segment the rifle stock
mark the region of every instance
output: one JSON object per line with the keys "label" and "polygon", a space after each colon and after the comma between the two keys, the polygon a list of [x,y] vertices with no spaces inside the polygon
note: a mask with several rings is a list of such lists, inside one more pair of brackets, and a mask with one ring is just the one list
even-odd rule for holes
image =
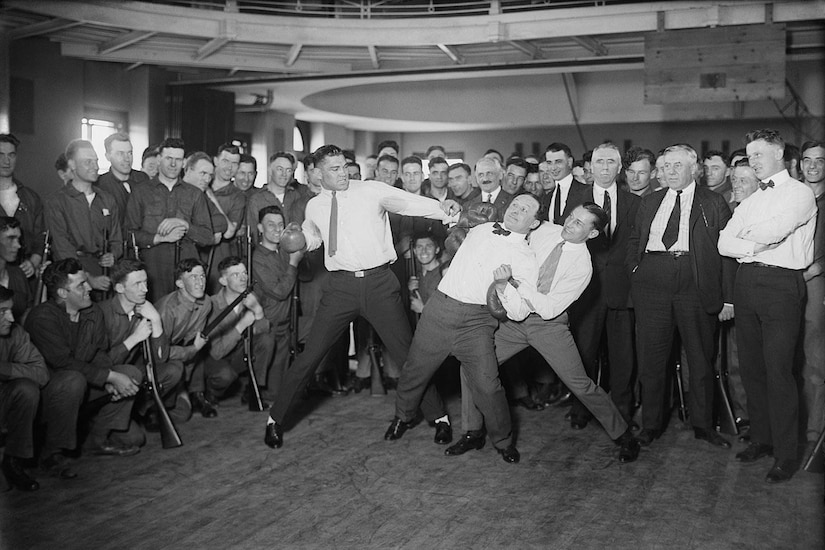
{"label": "rifle stock", "polygon": [[823,445],[825,442],[825,428],[823,428],[819,435],[818,439],[815,445],[807,459],[804,466],[805,470],[812,473],[821,473],[825,470],[823,454]]}
{"label": "rifle stock", "polygon": [[142,343],[146,366],[146,386],[152,397],[159,416],[162,447],[165,449],[178,447],[183,445],[182,441],[167,411],[166,410],[158,389],[158,385],[155,374],[155,362],[150,340],[148,339]]}

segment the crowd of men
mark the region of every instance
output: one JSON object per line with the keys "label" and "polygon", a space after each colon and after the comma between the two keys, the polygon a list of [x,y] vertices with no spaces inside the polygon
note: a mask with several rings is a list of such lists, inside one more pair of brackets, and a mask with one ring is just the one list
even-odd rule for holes
{"label": "crowd of men", "polygon": [[[450,457],[483,447],[488,439],[506,463],[519,463],[510,406],[536,411],[568,405],[570,428],[581,430],[595,417],[618,448],[618,461],[632,462],[668,428],[678,386],[684,416],[698,440],[723,450],[732,445],[719,431],[720,379],[729,383],[736,430],[747,445],[735,457],[746,464],[773,456],[766,482],[788,481],[800,465],[799,433],[811,447],[825,426],[825,228],[819,219],[825,182],[825,142],[810,140],[797,149],[771,129],[749,133],[743,150],[699,154],[688,144],[674,144],[657,153],[636,146],[623,152],[607,141],[577,160],[568,145],[552,142],[541,157],[503,156],[493,149],[471,165],[449,161],[446,149],[432,145],[424,157],[401,157],[398,143],[386,141],[360,166],[352,153],[328,144],[303,158],[306,182],[295,181],[296,157],[281,151],[269,157],[265,186],[256,188],[257,162],[231,143],[213,153],[188,151],[180,139],[170,138],[144,152],[140,170],[133,169],[133,150],[128,135],[117,133],[104,140],[109,171],[100,175],[97,152],[89,141],[73,140],[54,166],[64,183],[43,200],[14,175],[19,142],[12,134],[0,134],[0,426],[5,442],[2,470],[9,484],[22,490],[37,490],[34,470],[68,480],[77,476],[72,463],[84,454],[136,455],[167,414],[176,422],[219,416],[220,402],[237,391],[245,404],[271,400],[264,441],[272,449],[284,445],[284,419],[308,387],[334,396],[363,391],[378,368],[388,389],[397,389],[395,417],[383,437],[394,441],[425,419],[435,428],[434,442],[446,446],[454,441],[440,369],[460,379],[462,436],[444,451]],[[160,411],[145,385],[151,364],[164,409]],[[349,329],[353,322],[358,369],[348,371]]]}

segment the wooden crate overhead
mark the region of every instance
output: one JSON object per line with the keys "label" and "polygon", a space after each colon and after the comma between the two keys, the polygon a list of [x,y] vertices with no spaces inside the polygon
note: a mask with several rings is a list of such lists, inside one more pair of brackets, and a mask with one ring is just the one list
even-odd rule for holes
{"label": "wooden crate overhead", "polygon": [[784,98],[785,93],[785,59],[786,41],[784,25],[747,25],[743,26],[729,26],[707,29],[678,30],[648,33],[645,38],[645,104],[763,100]]}

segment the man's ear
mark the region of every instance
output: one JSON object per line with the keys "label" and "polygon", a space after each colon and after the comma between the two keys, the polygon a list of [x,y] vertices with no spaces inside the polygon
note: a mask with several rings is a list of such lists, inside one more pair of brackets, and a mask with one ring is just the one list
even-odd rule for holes
{"label": "man's ear", "polygon": [[175,284],[176,287],[180,289],[183,289],[184,287],[183,281],[179,278],[180,279],[176,279]]}
{"label": "man's ear", "polygon": [[594,228],[588,234],[588,240],[592,239],[596,237],[600,234],[600,232]]}
{"label": "man's ear", "polygon": [[541,220],[537,219],[536,219],[530,224],[529,229],[532,230],[536,229],[541,224]]}

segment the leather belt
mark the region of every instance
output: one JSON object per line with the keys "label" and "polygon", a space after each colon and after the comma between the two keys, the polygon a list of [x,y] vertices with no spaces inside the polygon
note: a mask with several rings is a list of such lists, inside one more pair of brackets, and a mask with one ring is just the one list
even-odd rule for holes
{"label": "leather belt", "polygon": [[646,255],[663,256],[668,256],[676,258],[690,256],[690,251],[646,251],[645,253]]}
{"label": "leather belt", "polygon": [[334,271],[333,273],[346,275],[355,277],[356,278],[363,278],[380,272],[385,271],[389,268],[389,264],[384,264],[379,266],[363,270],[355,271],[348,271],[342,270]]}

